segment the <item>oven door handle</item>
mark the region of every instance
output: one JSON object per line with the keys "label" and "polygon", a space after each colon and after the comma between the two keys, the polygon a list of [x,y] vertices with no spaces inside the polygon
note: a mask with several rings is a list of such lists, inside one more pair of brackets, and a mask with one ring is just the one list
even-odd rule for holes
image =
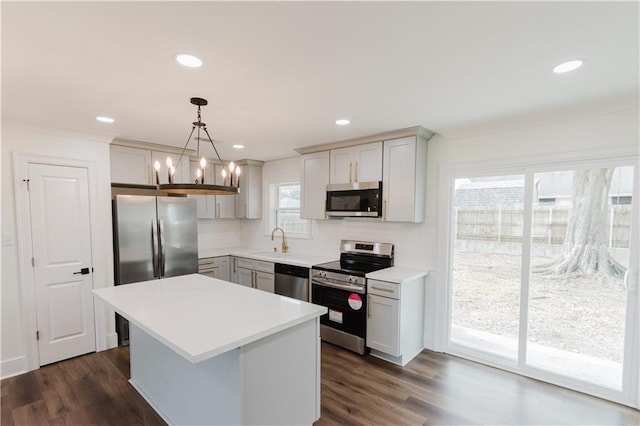
{"label": "oven door handle", "polygon": [[312,284],[315,284],[321,286],[335,288],[353,292],[361,294],[365,294],[365,288],[363,287],[356,287],[348,285],[343,285],[335,283],[322,281],[312,280]]}

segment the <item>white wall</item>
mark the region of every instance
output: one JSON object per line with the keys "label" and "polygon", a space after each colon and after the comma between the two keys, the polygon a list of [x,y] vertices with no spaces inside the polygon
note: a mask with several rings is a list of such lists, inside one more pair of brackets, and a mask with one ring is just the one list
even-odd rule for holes
{"label": "white wall", "polygon": [[204,219],[198,221],[198,247],[200,251],[210,249],[214,249],[230,247],[235,247],[241,245],[240,221],[231,219],[220,219],[212,220]]}
{"label": "white wall", "polygon": [[[91,163],[97,180],[90,187],[95,188],[97,204],[90,207],[97,212],[98,223],[92,229],[98,231],[92,235],[94,289],[113,285],[113,266],[110,199],[109,138],[86,135],[76,135],[62,134],[57,131],[9,127],[3,122],[2,135],[2,173],[1,177],[2,219],[2,231],[3,241],[9,240],[2,248],[2,280],[0,284],[1,296],[1,339],[0,364],[2,377],[15,374],[26,370],[27,366],[25,355],[26,351],[24,314],[21,296],[20,274],[18,260],[18,245],[22,243],[17,240],[13,167],[14,153],[79,160]],[[97,336],[99,350],[105,348],[109,341],[114,342],[115,333],[112,312],[96,309],[99,316],[95,322],[104,326]]]}
{"label": "white wall", "polygon": [[[430,271],[427,281],[425,332],[425,347],[433,349],[441,349],[440,341],[443,327],[442,308],[445,284],[443,270],[445,243],[440,232],[439,217],[441,210],[447,207],[440,202],[441,194],[440,169],[462,164],[477,167],[484,164],[488,167],[522,164],[538,159],[544,163],[586,157],[596,157],[608,152],[638,155],[639,122],[637,108],[610,113],[592,114],[585,117],[564,120],[556,116],[553,123],[532,125],[507,131],[448,140],[437,134],[428,142],[426,216],[423,224],[392,223],[368,219],[320,220],[312,221],[312,239],[287,239],[291,252],[337,255],[340,239],[355,239],[391,242],[396,246],[395,265],[416,267]],[[301,166],[299,157],[265,163],[263,174],[263,184],[267,198],[266,189],[270,183],[300,181]],[[266,219],[250,221],[242,221],[241,236],[243,244],[268,249],[279,243],[271,241]]]}

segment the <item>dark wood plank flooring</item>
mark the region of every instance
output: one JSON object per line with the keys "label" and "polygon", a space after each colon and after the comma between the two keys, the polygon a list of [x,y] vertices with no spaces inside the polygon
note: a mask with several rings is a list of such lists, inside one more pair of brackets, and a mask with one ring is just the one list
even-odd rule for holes
{"label": "dark wood plank flooring", "polygon": [[[316,426],[343,424],[354,425],[487,424],[640,425],[640,411],[444,354],[425,351],[404,368],[370,357],[362,357],[329,344],[322,344],[322,413]],[[165,424],[129,384],[129,348],[116,348],[111,350],[87,355],[57,363],[1,382],[1,426],[22,425],[161,425]]]}

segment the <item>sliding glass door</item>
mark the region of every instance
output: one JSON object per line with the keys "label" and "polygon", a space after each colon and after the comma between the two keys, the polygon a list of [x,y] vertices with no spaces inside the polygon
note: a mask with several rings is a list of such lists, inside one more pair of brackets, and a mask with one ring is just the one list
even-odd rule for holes
{"label": "sliding glass door", "polygon": [[533,221],[528,306],[528,323],[526,364],[542,369],[616,390],[622,390],[628,292],[624,279],[629,267],[631,237],[633,166],[545,172],[533,174],[537,192],[533,200]]}
{"label": "sliding glass door", "polygon": [[627,403],[637,388],[638,354],[632,345],[638,332],[636,322],[638,253],[637,208],[635,166],[620,164],[593,165],[550,170],[523,170],[521,174],[454,177],[451,222],[452,239],[449,310],[448,352],[506,368],[527,375]]}
{"label": "sliding glass door", "polygon": [[520,308],[520,284],[522,265],[522,242],[525,175],[493,176],[455,179],[454,226],[450,340],[464,347],[511,360],[517,361]]}

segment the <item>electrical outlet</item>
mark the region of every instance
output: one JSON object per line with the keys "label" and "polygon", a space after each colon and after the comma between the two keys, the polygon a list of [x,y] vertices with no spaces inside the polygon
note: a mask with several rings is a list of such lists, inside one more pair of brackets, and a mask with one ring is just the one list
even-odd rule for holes
{"label": "electrical outlet", "polygon": [[2,234],[2,246],[11,246],[15,245],[15,239],[13,234]]}

